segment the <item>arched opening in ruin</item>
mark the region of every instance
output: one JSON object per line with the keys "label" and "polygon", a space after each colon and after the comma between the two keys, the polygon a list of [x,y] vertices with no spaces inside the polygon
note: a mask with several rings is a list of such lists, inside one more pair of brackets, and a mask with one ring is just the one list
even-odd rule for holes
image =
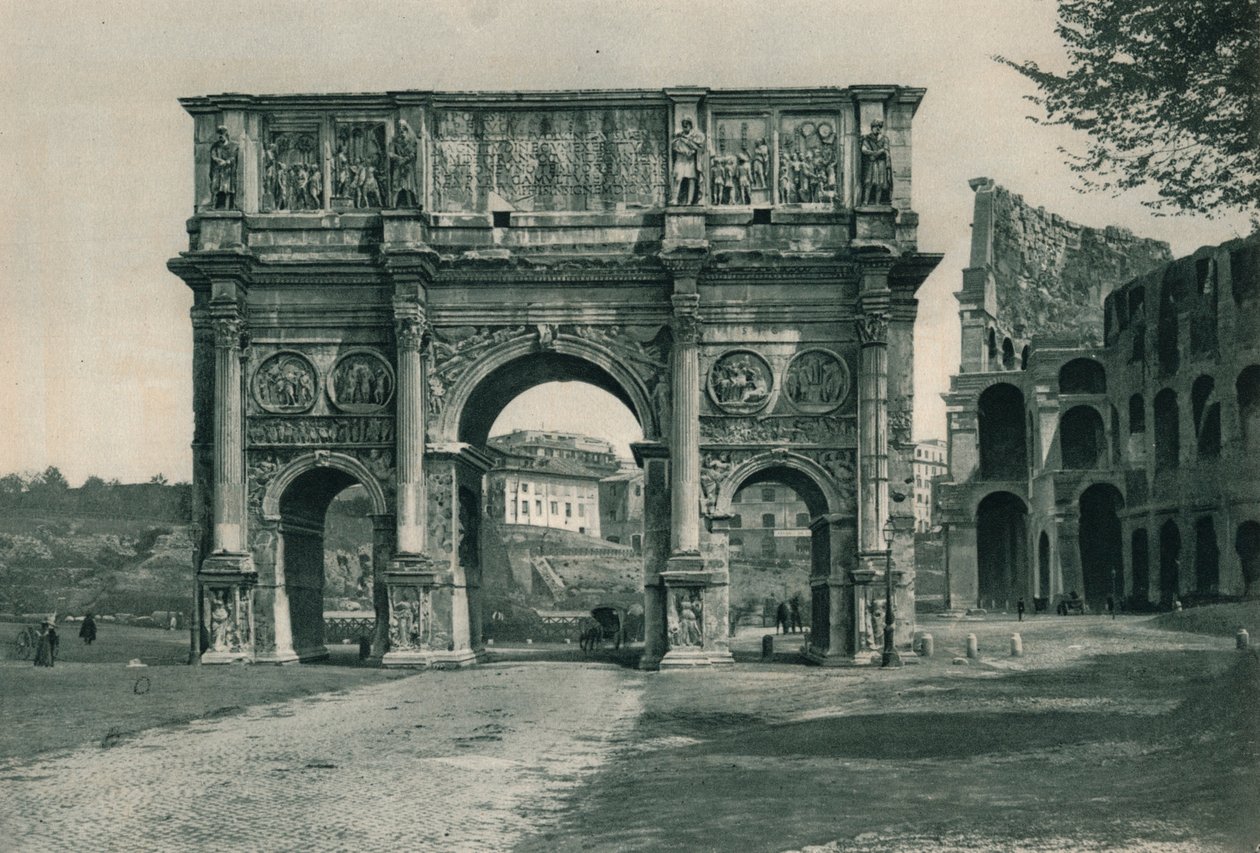
{"label": "arched opening in ruin", "polygon": [[1220,456],[1221,442],[1221,428],[1220,405],[1215,396],[1214,379],[1206,374],[1195,379],[1191,392],[1193,421],[1196,432],[1198,454],[1200,458],[1216,458]]}
{"label": "arched opening in ruin", "polygon": [[1165,376],[1173,374],[1178,370],[1180,363],[1178,317],[1177,313],[1179,297],[1177,283],[1176,264],[1170,264],[1166,271],[1160,294],[1157,323],[1157,352],[1160,369]]}
{"label": "arched opening in ruin", "polygon": [[[468,395],[459,414],[457,438],[485,453],[485,474],[460,481],[458,559],[468,575],[470,623],[474,633],[500,647],[528,644],[543,650],[550,644],[578,644],[595,607],[614,608],[622,624],[622,642],[641,640],[643,623],[643,549],[646,490],[642,470],[633,463],[629,444],[643,439],[638,397],[608,368],[573,353],[531,351],[509,359],[487,371]],[[617,645],[611,634],[601,639],[601,645]]]}
{"label": "arched opening in ruin", "polygon": [[1012,340],[1009,337],[1004,339],[1002,346],[1002,366],[1004,370],[1015,370],[1015,348]]}
{"label": "arched opening in ruin", "polygon": [[995,329],[991,328],[988,331],[986,354],[986,360],[987,370],[992,371],[998,370],[998,349],[997,338]]}
{"label": "arched opening in ruin", "polygon": [[346,663],[365,659],[370,651],[381,609],[377,579],[391,548],[389,516],[385,516],[363,480],[343,468],[315,465],[294,476],[279,495],[277,531],[279,535],[276,558],[278,587],[275,626],[277,649],[284,655],[291,651],[301,661],[326,660],[334,650],[338,660]]}
{"label": "arched opening in ruin", "polygon": [[1021,349],[1020,360],[1020,370],[1027,370],[1030,353],[1030,347],[1026,345]]}
{"label": "arched opening in ruin", "polygon": [[1213,596],[1219,591],[1220,575],[1220,554],[1214,520],[1211,516],[1203,516],[1196,520],[1195,529],[1195,592],[1201,596]]}
{"label": "arched opening in ruin", "polygon": [[1063,469],[1092,469],[1100,466],[1105,446],[1105,433],[1102,419],[1097,410],[1091,406],[1082,405],[1074,407],[1063,414],[1060,419],[1060,445]]}
{"label": "arched opening in ruin", "polygon": [[980,396],[978,402],[978,422],[980,457],[980,477],[987,480],[1021,480],[1027,477],[1027,437],[1025,431],[1024,398],[1022,392],[1015,386],[1008,383],[1000,383],[987,388]]}
{"label": "arched opening in ruin", "polygon": [[1051,559],[1050,540],[1047,532],[1043,531],[1039,536],[1038,547],[1038,584],[1036,598],[1041,599],[1043,610],[1051,595]]}
{"label": "arched opening in ruin", "polygon": [[1132,332],[1131,362],[1143,362],[1146,357],[1146,338],[1145,291],[1143,287],[1133,287],[1129,292],[1129,310]]}
{"label": "arched opening in ruin", "polygon": [[1129,398],[1128,411],[1129,432],[1131,435],[1144,433],[1146,428],[1145,419],[1144,397],[1140,394],[1136,393]]}
{"label": "arched opening in ruin", "polygon": [[1180,595],[1180,571],[1182,540],[1180,532],[1175,520],[1169,519],[1160,529],[1160,587],[1161,605],[1169,605]]}
{"label": "arched opening in ruin", "polygon": [[1148,534],[1145,528],[1138,528],[1131,532],[1131,555],[1132,577],[1130,600],[1130,606],[1134,609],[1144,609],[1149,603],[1150,566]]}
{"label": "arched opening in ruin", "polygon": [[1179,408],[1175,392],[1170,388],[1165,388],[1156,395],[1154,402],[1155,466],[1157,471],[1172,470],[1178,468],[1180,455]]}
{"label": "arched opening in ruin", "polygon": [[1248,453],[1260,453],[1260,365],[1249,365],[1239,372],[1236,382],[1236,397],[1240,423],[1239,425],[1244,447]]}
{"label": "arched opening in ruin", "polygon": [[1086,358],[1076,358],[1063,365],[1059,373],[1059,393],[1064,394],[1104,394],[1107,389],[1105,369],[1099,362]]}
{"label": "arched opening in ruin", "polygon": [[978,570],[978,602],[981,607],[1006,608],[1025,594],[1029,584],[1027,544],[1027,507],[1021,498],[1009,492],[995,492],[986,496],[978,505],[976,519],[976,535]]}
{"label": "arched opening in ruin", "polygon": [[1111,484],[1101,483],[1092,485],[1083,492],[1079,501],[1079,534],[1078,539],[1082,572],[1083,594],[1090,607],[1101,612],[1108,597],[1117,597],[1124,575],[1122,530],[1119,516],[1124,504],[1120,491]]}
{"label": "arched opening in ruin", "polygon": [[1260,522],[1249,520],[1238,525],[1235,538],[1235,550],[1239,560],[1244,586],[1244,595],[1250,598],[1260,595]]}
{"label": "arched opening in ruin", "polygon": [[829,621],[825,597],[814,598],[810,578],[830,576],[830,527],[824,519],[829,510],[826,496],[812,476],[796,468],[775,464],[755,471],[741,481],[731,498],[729,526],[730,606],[731,624],[737,638],[742,631],[755,639],[767,632],[784,630],[779,617],[787,616],[786,633],[811,630],[811,642],[825,642],[823,626]]}

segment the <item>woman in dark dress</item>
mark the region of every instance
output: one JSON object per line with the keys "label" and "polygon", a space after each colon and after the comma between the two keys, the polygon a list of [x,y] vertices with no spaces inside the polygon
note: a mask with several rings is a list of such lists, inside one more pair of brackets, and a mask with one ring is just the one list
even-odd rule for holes
{"label": "woman in dark dress", "polygon": [[88,645],[92,644],[96,638],[97,628],[95,621],[91,613],[87,613],[84,618],[79,634],[84,643]]}

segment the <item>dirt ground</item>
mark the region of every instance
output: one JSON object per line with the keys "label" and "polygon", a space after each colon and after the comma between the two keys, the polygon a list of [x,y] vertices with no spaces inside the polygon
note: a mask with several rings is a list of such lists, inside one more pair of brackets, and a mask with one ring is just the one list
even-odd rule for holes
{"label": "dirt ground", "polygon": [[[502,651],[502,662],[460,672],[404,674],[351,666],[127,668],[123,662],[147,641],[155,659],[177,659],[176,638],[111,630],[113,647],[74,651],[101,655],[99,664],[72,660],[51,670],[0,663],[0,780],[22,803],[14,813],[38,840],[42,831],[77,832],[100,811],[63,793],[58,778],[101,778],[118,802],[134,802],[127,831],[174,849],[194,849],[204,827],[188,824],[167,795],[210,767],[237,792],[253,791],[250,808],[233,812],[255,841],[282,827],[290,835],[269,849],[352,849],[351,839],[406,840],[413,849],[884,851],[1252,850],[1260,840],[1260,667],[1256,653],[1234,651],[1232,638],[1159,630],[1150,617],[1035,617],[1022,622],[993,615],[975,620],[920,619],[935,641],[936,655],[892,671],[869,666],[823,669],[795,663],[801,636],[777,636],[772,660],[760,661],[762,629],[743,629],[736,639],[734,668],[644,674],[625,665],[633,655],[568,656],[571,662],[543,662],[549,650]],[[335,815],[291,784],[274,784],[287,773],[317,774],[328,790],[357,791],[355,808]],[[977,634],[980,660],[957,664],[970,633]],[[119,778],[114,768],[151,762],[145,778]],[[305,825],[340,833],[324,845]],[[1022,636],[1024,656],[1009,656],[1013,632]],[[441,815],[424,804],[444,803]]]}

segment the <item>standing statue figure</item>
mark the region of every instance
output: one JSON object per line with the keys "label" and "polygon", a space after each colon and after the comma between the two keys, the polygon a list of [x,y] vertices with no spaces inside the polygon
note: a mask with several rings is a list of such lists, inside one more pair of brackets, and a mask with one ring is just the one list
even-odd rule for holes
{"label": "standing statue figure", "polygon": [[227,590],[218,590],[213,593],[213,599],[210,616],[212,643],[212,650],[221,652],[230,650],[229,636],[231,615],[228,609],[226,598]]}
{"label": "standing statue figure", "polygon": [[863,136],[861,142],[862,170],[862,193],[861,204],[891,204],[892,180],[893,182],[889,139],[883,134],[883,121],[877,119],[871,122],[871,132]]}
{"label": "standing statue figure", "polygon": [[210,188],[213,208],[219,210],[235,209],[235,202],[239,148],[230,138],[226,126],[219,126],[216,131],[217,137],[210,147]]}
{"label": "standing statue figure", "polygon": [[418,145],[416,136],[406,121],[399,119],[398,129],[392,140],[389,153],[390,169],[390,185],[393,196],[393,206],[399,208],[419,206],[415,177]]}
{"label": "standing statue figure", "polygon": [[681,122],[681,130],[675,134],[671,147],[673,159],[673,179],[672,194],[676,203],[690,205],[699,204],[703,196],[704,180],[701,156],[705,142],[705,135],[694,128],[692,120],[684,117]]}
{"label": "standing statue figure", "polygon": [[764,189],[768,186],[767,179],[769,172],[769,148],[764,138],[757,140],[754,146],[751,168],[751,184],[753,189]]}

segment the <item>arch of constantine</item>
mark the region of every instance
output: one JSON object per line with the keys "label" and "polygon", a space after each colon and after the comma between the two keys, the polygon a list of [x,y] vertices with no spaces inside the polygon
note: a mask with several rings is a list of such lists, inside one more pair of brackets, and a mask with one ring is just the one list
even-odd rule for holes
{"label": "arch of constantine", "polygon": [[646,668],[728,663],[730,500],[742,485],[770,480],[792,484],[810,509],[812,628],[805,656],[818,663],[862,663],[865,602],[883,590],[889,517],[899,645],[908,643],[914,620],[913,513],[894,493],[911,477],[914,294],[941,256],[918,252],[911,198],[911,125],[924,90],[891,85],[845,88],[742,90],[708,89],[195,97],[182,102],[195,121],[195,213],[188,223],[189,248],[168,264],[194,293],[194,511],[199,616],[210,640],[202,661],[290,662],[324,655],[322,604],[324,515],[332,499],[351,484],[365,487],[373,518],[374,654],[386,666],[461,665],[481,656],[481,526],[487,437],[496,417],[515,396],[543,382],[578,379],[609,391],[635,413],[645,438],[633,448],[644,475],[643,577]]}

